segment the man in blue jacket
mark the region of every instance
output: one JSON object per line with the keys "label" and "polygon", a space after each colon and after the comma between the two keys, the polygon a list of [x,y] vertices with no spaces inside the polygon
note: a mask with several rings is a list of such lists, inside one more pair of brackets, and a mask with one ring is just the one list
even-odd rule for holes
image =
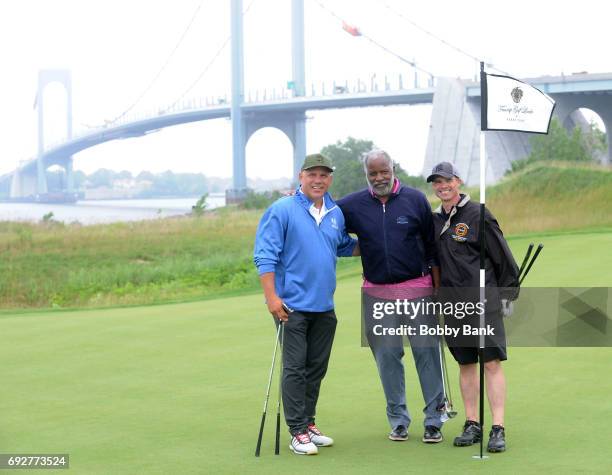
{"label": "man in blue jacket", "polygon": [[[397,295],[408,296],[410,300],[423,299],[424,303],[430,300],[434,286],[439,287],[439,273],[431,208],[424,194],[416,189],[402,185],[394,175],[393,161],[387,153],[381,150],[372,150],[364,156],[364,168],[369,187],[338,200],[338,204],[344,213],[348,232],[355,233],[358,237],[364,276],[363,292],[365,296],[374,294],[390,296],[383,298],[395,299]],[[406,404],[403,358],[404,352],[401,336],[373,337],[365,322],[368,341],[375,358],[387,403],[387,415],[391,430],[388,438],[394,441],[403,441],[408,439],[407,429],[412,421]],[[425,404],[425,429],[422,441],[426,443],[437,443],[442,441],[441,431],[444,400],[439,348],[436,338],[415,336],[409,338]],[[416,323],[434,327],[436,323],[431,316],[421,312],[412,319],[413,328],[420,328]]]}
{"label": "man in blue jacket", "polygon": [[290,447],[296,454],[316,455],[318,446],[331,446],[334,440],[322,434],[315,424],[315,413],[321,381],[326,373],[336,326],[333,298],[336,285],[336,256],[358,255],[357,241],[347,234],[343,215],[327,191],[333,180],[333,166],[328,158],[320,154],[306,156],[299,177],[300,187],[293,196],[281,198],[268,208],[261,219],[256,236],[254,257],[269,312],[284,325],[282,393],[285,418],[292,436]]}

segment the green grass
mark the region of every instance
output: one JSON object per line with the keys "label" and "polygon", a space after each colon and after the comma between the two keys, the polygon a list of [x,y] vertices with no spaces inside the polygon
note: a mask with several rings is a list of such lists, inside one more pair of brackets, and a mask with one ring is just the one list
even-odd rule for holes
{"label": "green grass", "polygon": [[[252,251],[256,229],[262,210],[239,210],[229,207],[209,212],[198,218],[178,218],[94,226],[66,225],[56,223],[36,224],[0,222],[0,309],[109,307],[189,301],[241,291],[256,291],[259,285],[256,271],[252,263]],[[536,164],[510,176],[497,185],[488,189],[488,203],[507,236],[599,228],[612,229],[612,215],[604,204],[612,186],[612,172],[609,168],[550,163]],[[358,264],[340,261],[340,274],[359,274]],[[548,247],[543,256],[551,256]]]}
{"label": "green grass", "polygon": [[[392,443],[386,439],[387,428],[383,395],[370,351],[359,346],[359,277],[348,274],[338,284],[336,299],[339,324],[328,375],[324,381],[319,406],[318,422],[336,439],[336,446],[322,450],[318,457],[298,457],[289,453],[285,431],[281,456],[273,456],[274,417],[269,417],[261,459],[253,456],[274,337],[272,323],[259,294],[170,305],[69,312],[59,311],[0,315],[0,374],[2,378],[0,452],[70,452],[72,473],[94,474],[219,473],[543,473],[610,473],[608,415],[612,413],[610,366],[612,348],[511,348],[506,370],[508,380],[507,435],[509,450],[484,461],[471,460],[474,448],[454,448],[450,441],[460,430],[462,413],[444,426],[445,442],[435,446],[422,445],[422,401],[410,355],[406,357],[408,399],[414,420],[408,443]],[[529,279],[530,285],[610,285],[612,278],[610,252],[594,253],[592,249],[609,249],[610,234],[596,233],[541,237],[546,246]],[[511,239],[512,248],[523,252],[530,237]],[[450,364],[455,400],[459,400],[455,366]]]}
{"label": "green grass", "polygon": [[583,232],[554,234],[550,233],[510,237],[508,241],[516,261],[520,265],[530,243],[534,243],[534,253],[538,244],[543,243],[544,247],[524,282],[527,286],[536,287],[612,287],[612,253],[608,251],[612,248],[612,229],[602,229],[597,232]]}

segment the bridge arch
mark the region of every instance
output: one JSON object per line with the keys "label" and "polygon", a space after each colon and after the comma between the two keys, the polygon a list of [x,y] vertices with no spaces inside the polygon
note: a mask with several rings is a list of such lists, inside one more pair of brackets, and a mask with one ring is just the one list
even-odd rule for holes
{"label": "bridge arch", "polygon": [[596,144],[594,144],[594,158],[601,163],[605,163],[608,150],[607,145],[610,139],[610,136],[602,117],[595,111],[585,107],[581,107],[569,113],[562,125],[570,132],[576,127],[579,127],[583,133],[591,137],[595,141],[603,139],[604,143],[599,144],[601,148],[597,148]]}
{"label": "bridge arch", "polygon": [[[284,130],[274,127],[262,127],[253,132],[247,139],[246,152],[246,161],[247,177],[252,178],[259,177],[270,178],[261,174],[261,171],[265,168],[273,167],[276,177],[289,177],[292,182],[296,178],[292,176],[293,172],[293,143],[290,136]],[[273,146],[269,149],[271,140],[264,144],[265,137],[271,138],[273,142]]]}
{"label": "bridge arch", "polygon": [[42,194],[47,193],[46,170],[50,165],[60,165],[65,169],[67,182],[67,192],[73,192],[73,161],[71,156],[62,157],[56,160],[52,163],[46,163],[43,157],[45,150],[44,132],[45,130],[44,112],[45,100],[45,89],[50,85],[56,83],[60,84],[65,89],[66,125],[66,137],[69,141],[72,137],[73,118],[72,115],[72,84],[71,71],[64,69],[47,69],[39,71],[38,78],[38,85],[35,106],[36,104],[38,119],[38,144],[37,167],[37,193]]}
{"label": "bridge arch", "polygon": [[248,141],[258,130],[265,128],[274,128],[283,132],[290,141],[293,147],[293,164],[291,176],[292,184],[295,184],[306,152],[305,129],[305,123],[306,117],[303,111],[295,112],[270,112],[256,115],[254,114],[245,117],[245,134],[244,145],[245,149]]}
{"label": "bridge arch", "polygon": [[603,126],[607,144],[607,151],[601,154],[600,161],[604,164],[608,164],[612,163],[612,95],[606,94],[567,94],[563,95],[557,94],[552,96],[556,101],[555,114],[561,123],[569,130],[577,126],[585,128],[590,127],[588,118],[590,113],[585,115],[581,113],[581,109],[586,109],[600,118]]}

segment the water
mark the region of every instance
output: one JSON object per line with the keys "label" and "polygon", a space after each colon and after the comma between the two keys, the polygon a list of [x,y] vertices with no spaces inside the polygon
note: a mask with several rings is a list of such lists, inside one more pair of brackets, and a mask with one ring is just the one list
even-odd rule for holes
{"label": "water", "polygon": [[[170,216],[183,215],[190,212],[192,207],[200,197],[191,198],[159,199],[117,200],[100,200],[82,201],[72,204],[0,203],[0,221],[28,221],[33,222],[41,220],[43,216],[49,212],[53,212],[53,219],[69,223],[77,221],[82,224],[92,224],[162,218]],[[207,209],[213,209],[225,205],[225,194],[210,194],[206,201]]]}

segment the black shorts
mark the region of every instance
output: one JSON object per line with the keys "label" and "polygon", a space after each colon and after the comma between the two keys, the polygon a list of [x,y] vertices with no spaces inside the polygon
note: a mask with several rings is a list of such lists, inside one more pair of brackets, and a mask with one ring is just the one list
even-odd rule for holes
{"label": "black shorts", "polygon": [[[473,364],[478,363],[478,348],[470,347],[448,347],[451,353],[459,365]],[[489,347],[483,348],[483,357],[484,363],[498,359],[501,361],[507,360],[507,350],[505,345],[501,346]]]}
{"label": "black shorts", "polygon": [[[487,312],[486,319],[486,323],[492,326],[495,332],[495,336],[488,336],[484,338],[485,342],[483,352],[483,357],[484,363],[498,359],[501,361],[507,360],[507,353],[505,331],[503,319],[499,311]],[[478,362],[478,356],[480,340],[478,336],[470,337],[465,337],[454,339],[447,336],[446,341],[450,351],[454,358],[460,365],[473,364]],[[453,324],[465,323],[460,321]],[[476,320],[471,323],[474,325]]]}

